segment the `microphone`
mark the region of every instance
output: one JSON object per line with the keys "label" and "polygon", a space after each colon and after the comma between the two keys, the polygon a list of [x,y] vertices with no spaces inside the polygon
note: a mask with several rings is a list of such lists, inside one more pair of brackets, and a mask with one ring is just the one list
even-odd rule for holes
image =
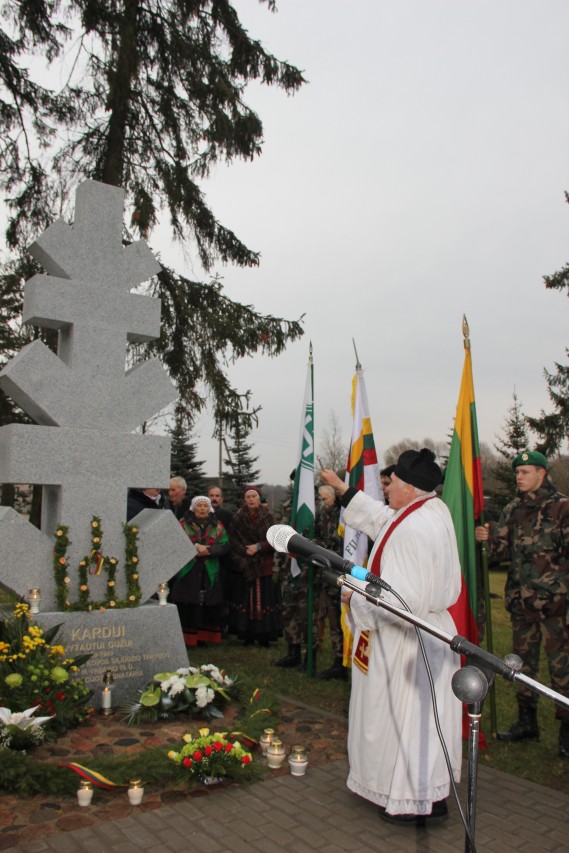
{"label": "microphone", "polygon": [[311,561],[319,558],[325,561],[334,569],[343,574],[348,573],[354,568],[354,564],[335,553],[322,547],[298,534],[292,527],[285,525],[273,525],[267,530],[266,538],[269,543],[277,552],[294,554],[296,556],[303,557]]}
{"label": "microphone", "polygon": [[273,525],[267,531],[266,538],[269,543],[277,552],[286,553],[291,553],[297,556],[303,557],[318,565],[318,560],[326,562],[325,568],[330,567],[342,574],[349,574],[355,578],[380,587],[388,592],[392,588],[378,576],[370,572],[366,568],[354,564],[330,550],[324,548],[298,534],[292,527],[285,525]]}

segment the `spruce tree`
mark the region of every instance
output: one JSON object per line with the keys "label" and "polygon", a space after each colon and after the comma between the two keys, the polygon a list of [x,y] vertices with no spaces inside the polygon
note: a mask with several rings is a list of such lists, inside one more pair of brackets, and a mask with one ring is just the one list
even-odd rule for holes
{"label": "spruce tree", "polygon": [[261,470],[254,468],[259,456],[253,456],[253,446],[250,442],[251,427],[248,419],[242,418],[235,421],[233,429],[230,435],[230,443],[228,447],[228,457],[224,461],[228,468],[224,473],[224,491],[229,507],[236,510],[242,505],[243,493],[246,487],[256,484]]}
{"label": "spruce tree", "polygon": [[[553,412],[547,413],[542,410],[539,417],[527,417],[528,425],[540,437],[535,449],[542,451],[549,458],[561,452],[564,446],[569,446],[569,349],[566,347],[565,353],[568,359],[568,364],[555,363],[555,372],[550,372],[544,369],[548,392],[553,408]],[[552,289],[565,290],[569,297],[569,264],[566,264],[562,269],[551,275],[544,276],[545,288]],[[569,204],[569,195],[566,191],[565,199]]]}
{"label": "spruce tree", "polygon": [[512,399],[512,404],[509,408],[502,426],[502,436],[498,436],[498,441],[493,445],[500,456],[494,467],[492,472],[497,484],[492,496],[495,502],[495,509],[500,510],[516,496],[516,486],[514,474],[512,468],[512,462],[521,452],[529,447],[529,433],[526,418],[523,412],[522,405],[514,388]]}
{"label": "spruce tree", "polygon": [[197,460],[197,444],[191,440],[191,432],[188,427],[181,409],[177,406],[173,424],[169,431],[171,438],[171,476],[180,476],[184,478],[187,484],[187,497],[191,498],[197,495],[206,494],[207,484],[203,467],[205,463],[203,460]]}
{"label": "spruce tree", "polygon": [[[230,0],[81,0],[15,2],[4,0],[0,71],[0,134],[6,141],[0,148],[0,186],[5,190],[9,221],[5,239],[12,254],[0,280],[0,303],[10,303],[10,311],[0,319],[0,339],[11,351],[30,337],[14,339],[12,319],[20,314],[23,284],[37,269],[25,255],[25,247],[58,216],[72,217],[70,206],[77,184],[86,177],[125,188],[130,223],[124,240],[149,239],[161,213],[168,217],[173,237],[197,257],[208,275],[217,262],[256,267],[260,253],[246,246],[230,228],[220,223],[206,202],[201,184],[216,164],[259,156],[264,132],[259,116],[243,101],[247,84],[255,80],[293,94],[305,83],[301,70],[274,57],[244,29]],[[260,313],[227,297],[218,278],[197,282],[166,268],[150,283],[150,291],[162,299],[162,332],[160,340],[138,348],[133,356],[138,360],[159,352],[189,412],[198,413],[210,399],[217,424],[248,400],[251,392],[240,393],[228,380],[227,363],[258,351],[274,357],[303,333],[300,323]],[[51,93],[29,79],[34,59],[51,62],[68,81],[60,93]],[[72,46],[63,63],[62,50],[66,41]],[[262,0],[270,11],[275,11],[275,0]]]}

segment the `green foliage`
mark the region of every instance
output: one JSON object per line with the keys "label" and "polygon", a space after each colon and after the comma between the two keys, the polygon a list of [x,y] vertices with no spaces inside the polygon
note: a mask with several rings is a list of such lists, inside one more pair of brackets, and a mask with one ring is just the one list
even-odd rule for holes
{"label": "green foliage", "polygon": [[191,440],[191,429],[188,425],[182,409],[178,406],[175,413],[174,422],[170,430],[171,442],[171,476],[180,476],[187,482],[187,496],[190,497],[206,493],[206,481],[203,469],[204,461],[196,460],[197,450],[197,444]]}
{"label": "green foliage", "polygon": [[[569,362],[565,365],[555,362],[556,372],[550,373],[544,369],[544,373],[548,387],[548,393],[554,408],[554,412],[546,413],[543,410],[538,418],[528,417],[529,426],[540,438],[535,448],[550,458],[559,452],[568,441],[569,431]],[[569,361],[569,349],[566,349],[566,354]]]}
{"label": "green foliage", "polygon": [[[4,30],[0,35],[0,82],[4,84],[0,98],[0,186],[6,191],[9,216],[6,241],[16,255],[5,266],[0,281],[0,351],[14,353],[31,335],[18,329],[23,285],[38,268],[25,257],[25,247],[59,215],[69,216],[72,191],[84,177],[124,187],[132,219],[124,239],[147,238],[162,212],[168,215],[173,237],[195,252],[207,273],[216,261],[256,267],[260,254],[246,246],[231,229],[220,223],[208,205],[200,185],[216,164],[259,156],[263,139],[262,121],[243,99],[247,84],[256,81],[294,94],[305,82],[301,70],[274,57],[244,29],[230,0],[150,0],[145,5],[127,0],[103,0],[19,3],[3,0]],[[158,353],[164,361],[191,418],[212,399],[215,423],[231,423],[231,416],[251,394],[233,388],[227,376],[228,363],[258,350],[274,357],[303,334],[300,322],[261,314],[224,296],[218,278],[208,283],[193,281],[164,268],[150,287],[162,300],[162,333],[159,340],[133,351],[134,362]],[[67,39],[72,39],[72,53],[66,53],[66,85],[56,96],[30,80],[30,58],[57,61]],[[5,422],[13,419],[11,410],[0,413]],[[267,0],[268,9],[275,11],[274,0]]]}
{"label": "green foliage", "polygon": [[246,418],[236,419],[231,435],[229,447],[226,443],[226,449],[228,456],[223,462],[231,467],[224,472],[224,484],[225,502],[228,507],[238,510],[243,504],[243,493],[246,487],[255,484],[260,473],[259,469],[255,469],[254,465],[258,458],[252,455],[253,447],[249,440],[251,428]]}
{"label": "green foliage", "polygon": [[[569,445],[569,364],[563,364],[555,362],[555,372],[551,373],[544,369],[544,374],[548,388],[548,392],[553,408],[553,412],[547,413],[542,410],[539,417],[528,417],[527,420],[531,429],[539,436],[539,441],[535,448],[550,458],[560,453],[565,444]],[[565,265],[561,270],[544,278],[546,288],[551,289],[566,290],[569,297],[569,265]],[[566,191],[565,198],[569,204],[569,195]],[[569,360],[569,349],[566,348],[566,355]]]}
{"label": "green foliage", "polygon": [[89,718],[93,710],[88,704],[92,693],[77,675],[79,668],[89,659],[90,655],[79,658],[66,658],[64,647],[55,642],[61,625],[45,631],[32,622],[27,604],[21,602],[16,604],[13,611],[0,609],[0,706],[8,708],[13,712],[20,712],[36,706],[39,714],[53,717],[45,726],[46,737],[53,739],[70,728],[81,724]]}
{"label": "green foliage", "polygon": [[516,485],[512,465],[513,459],[530,446],[527,423],[522,409],[522,405],[514,389],[512,397],[512,402],[502,426],[502,435],[494,445],[501,457],[493,468],[492,474],[497,482],[497,486],[493,491],[492,496],[495,509],[498,513],[504,506],[516,496]]}
{"label": "green foliage", "polygon": [[126,723],[131,726],[138,725],[142,722],[155,722],[160,719],[171,719],[178,714],[184,714],[191,718],[195,712],[205,719],[222,718],[223,714],[217,705],[228,703],[235,694],[234,680],[211,663],[197,667],[183,667],[174,672],[163,672],[155,674],[151,683],[141,692],[139,700],[128,703],[121,708]]}

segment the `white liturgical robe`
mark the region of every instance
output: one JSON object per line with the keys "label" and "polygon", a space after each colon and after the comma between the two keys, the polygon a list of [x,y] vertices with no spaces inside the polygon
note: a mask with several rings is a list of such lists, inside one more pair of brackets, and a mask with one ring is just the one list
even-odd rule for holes
{"label": "white liturgical robe", "polygon": [[[433,803],[448,796],[450,787],[448,771],[436,729],[428,678],[414,626],[354,593],[351,598],[350,609],[355,625],[354,650],[362,631],[369,631],[369,658],[367,675],[353,664],[348,743],[350,769],[347,784],[352,791],[383,807],[391,814],[430,814]],[[381,559],[381,576],[405,601],[414,615],[453,636],[457,629],[447,609],[457,600],[461,586],[461,572],[453,523],[446,505],[434,496],[404,519],[387,539]],[[451,676],[460,666],[460,659],[445,642],[422,631],[423,639],[434,681],[437,706],[455,780],[460,780],[462,704],[452,693]],[[345,510],[345,521],[375,540],[368,566],[390,525],[407,507],[396,511],[358,491]],[[400,604],[390,593],[382,593],[385,598],[400,608]]]}

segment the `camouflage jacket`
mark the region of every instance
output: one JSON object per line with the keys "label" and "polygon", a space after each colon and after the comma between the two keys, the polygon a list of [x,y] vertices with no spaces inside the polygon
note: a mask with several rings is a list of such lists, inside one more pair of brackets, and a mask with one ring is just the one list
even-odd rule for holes
{"label": "camouflage jacket", "polygon": [[339,518],[339,508],[336,504],[329,508],[322,504],[317,511],[315,521],[315,535],[314,540],[319,545],[338,554],[342,554],[343,546],[342,540],[338,532]]}
{"label": "camouflage jacket", "polygon": [[544,617],[565,614],[569,587],[569,498],[558,492],[547,478],[536,493],[520,494],[505,507],[498,522],[492,529],[490,548],[492,555],[502,560],[510,559],[505,592],[506,610],[534,621]]}

